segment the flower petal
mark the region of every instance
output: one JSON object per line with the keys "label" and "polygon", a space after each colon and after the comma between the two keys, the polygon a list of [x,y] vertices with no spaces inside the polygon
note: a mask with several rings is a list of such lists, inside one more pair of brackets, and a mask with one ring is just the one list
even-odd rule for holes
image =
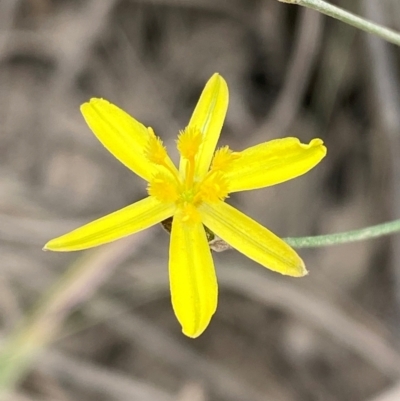
{"label": "flower petal", "polygon": [[[206,84],[193,113],[188,125],[189,128],[199,129],[203,135],[203,140],[196,158],[196,166],[195,175],[202,177],[208,171],[223,124],[228,107],[229,95],[227,85],[225,81],[219,74],[215,73]],[[185,161],[181,159],[180,168],[180,172],[185,172]]]}
{"label": "flower petal", "polygon": [[297,177],[307,172],[319,163],[326,154],[326,149],[321,139],[314,139],[308,144],[303,144],[296,138],[290,138],[277,139],[251,147],[239,153],[239,157],[233,161],[226,172],[225,176],[229,182],[229,191],[232,192],[255,189],[274,185]]}
{"label": "flower petal", "polygon": [[138,175],[148,181],[157,170],[157,166],[146,158],[145,153],[149,138],[149,133],[146,127],[121,109],[107,101],[103,99],[93,98],[89,102],[82,104],[81,111],[86,122],[98,139],[107,149],[111,153],[122,163]]}
{"label": "flower petal", "polygon": [[85,249],[108,243],[140,231],[158,223],[172,216],[176,205],[160,202],[155,198],[150,196],[131,205],[105,216],[57,238],[51,240],[44,246],[43,250],[62,251],[73,251]]}
{"label": "flower petal", "polygon": [[171,235],[169,267],[169,272],[172,304],[176,316],[181,325],[184,334],[193,338],[198,337],[207,327],[216,309],[218,295],[217,282],[211,252],[207,240],[204,227],[201,222],[185,221],[184,214],[176,213],[173,219]]}
{"label": "flower petal", "polygon": [[264,227],[252,219],[226,203],[220,201],[216,203],[203,203],[198,209],[202,215],[203,223],[212,231],[231,246],[255,261],[268,268],[279,273],[296,277],[304,276],[307,271],[302,260],[292,248],[281,239]]}

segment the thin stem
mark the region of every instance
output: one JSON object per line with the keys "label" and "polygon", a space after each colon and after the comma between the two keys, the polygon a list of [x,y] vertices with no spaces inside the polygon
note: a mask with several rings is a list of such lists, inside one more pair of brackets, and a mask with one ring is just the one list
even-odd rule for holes
{"label": "thin stem", "polygon": [[390,42],[400,46],[400,33],[360,17],[322,0],[277,0],[284,3],[300,5],[317,11],[360,29],[372,34],[374,34]]}
{"label": "thin stem", "polygon": [[304,237],[298,237],[284,238],[284,241],[294,248],[310,248],[341,244],[359,241],[383,236],[398,232],[400,232],[400,220],[395,220],[390,222],[368,227],[362,229],[327,235]]}

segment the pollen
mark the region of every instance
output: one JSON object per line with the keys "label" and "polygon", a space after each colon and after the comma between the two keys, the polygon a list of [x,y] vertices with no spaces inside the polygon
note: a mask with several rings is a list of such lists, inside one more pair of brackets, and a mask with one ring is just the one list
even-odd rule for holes
{"label": "pollen", "polygon": [[226,171],[229,167],[232,162],[240,157],[239,153],[238,152],[234,152],[227,146],[223,146],[225,147],[220,148],[215,152],[214,157],[212,161],[211,170],[214,171]]}
{"label": "pollen", "polygon": [[193,159],[198,152],[202,142],[203,137],[201,132],[198,128],[194,127],[187,127],[186,129],[180,132],[177,143],[177,147],[179,152],[180,152],[181,156],[187,159]]}
{"label": "pollen", "polygon": [[211,172],[203,181],[200,186],[199,194],[202,201],[211,202],[216,202],[219,200],[223,200],[228,197],[229,189],[229,185],[227,180],[222,173],[218,172]]}
{"label": "pollen", "polygon": [[159,172],[149,183],[147,189],[149,195],[154,197],[163,202],[174,202],[178,200],[179,195],[177,183],[171,175],[167,173],[163,173]]}
{"label": "pollen", "polygon": [[150,134],[146,150],[146,156],[148,160],[154,163],[159,165],[163,165],[167,156],[167,152],[165,148],[161,139],[155,135],[153,129],[149,127],[148,130]]}

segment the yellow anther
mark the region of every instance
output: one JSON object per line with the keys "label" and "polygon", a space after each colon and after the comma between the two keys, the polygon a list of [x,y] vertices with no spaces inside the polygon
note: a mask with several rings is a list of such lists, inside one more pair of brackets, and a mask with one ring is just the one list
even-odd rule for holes
{"label": "yellow anther", "polygon": [[240,157],[240,155],[238,152],[234,152],[227,146],[223,146],[225,147],[220,148],[215,152],[214,157],[212,161],[211,170],[214,171],[226,171],[229,167],[232,162]]}
{"label": "yellow anther", "polygon": [[228,197],[229,189],[228,181],[227,181],[222,173],[216,172],[211,172],[204,180],[200,185],[199,194],[202,201],[215,202],[219,200],[223,200]]}
{"label": "yellow anther", "polygon": [[149,183],[147,189],[149,195],[155,197],[159,200],[165,202],[174,202],[178,200],[179,195],[179,191],[178,186],[173,176],[167,173],[163,173],[159,172]]}
{"label": "yellow anther", "polygon": [[195,127],[187,127],[186,129],[180,132],[177,143],[177,147],[179,152],[180,152],[181,156],[189,160],[194,158],[198,152],[203,139],[201,131]]}
{"label": "yellow anther", "polygon": [[146,152],[146,156],[148,160],[156,164],[160,165],[164,165],[167,154],[166,148],[164,147],[161,139],[155,135],[153,130],[151,128],[147,128],[150,134],[148,141]]}

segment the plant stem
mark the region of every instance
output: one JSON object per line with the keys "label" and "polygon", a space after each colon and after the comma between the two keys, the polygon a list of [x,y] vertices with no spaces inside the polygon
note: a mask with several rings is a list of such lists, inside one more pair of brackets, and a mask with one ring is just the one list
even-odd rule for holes
{"label": "plant stem", "polygon": [[348,243],[379,237],[393,233],[400,232],[400,220],[395,220],[390,222],[368,227],[362,229],[327,235],[303,237],[296,237],[284,238],[284,241],[294,248],[311,248]]}
{"label": "plant stem", "polygon": [[315,10],[348,24],[372,34],[379,36],[387,41],[400,46],[400,33],[360,17],[331,4],[330,4],[323,0],[277,0],[284,3],[299,5]]}

